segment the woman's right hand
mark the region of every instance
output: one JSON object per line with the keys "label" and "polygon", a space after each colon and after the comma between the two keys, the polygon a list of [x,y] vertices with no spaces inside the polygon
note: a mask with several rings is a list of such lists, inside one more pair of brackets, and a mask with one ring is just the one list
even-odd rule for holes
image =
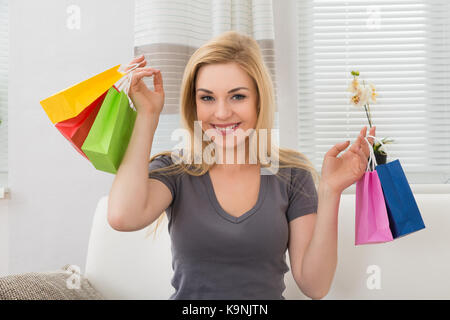
{"label": "woman's right hand", "polygon": [[[148,63],[145,59],[144,54],[131,60],[128,67],[124,70],[126,71],[133,67],[137,62],[139,65],[133,72],[132,78],[128,94],[132,101],[138,113],[149,115],[147,114],[159,115],[163,109],[165,93],[164,92],[162,76],[160,70],[144,66]],[[144,82],[142,78],[153,76],[154,91],[150,90]]]}

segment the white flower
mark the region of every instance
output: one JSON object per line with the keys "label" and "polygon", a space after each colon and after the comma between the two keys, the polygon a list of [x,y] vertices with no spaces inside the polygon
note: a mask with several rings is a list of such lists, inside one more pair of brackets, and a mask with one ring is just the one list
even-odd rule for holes
{"label": "white flower", "polygon": [[358,80],[355,78],[348,87],[347,91],[354,93],[356,93],[360,88],[360,86]]}
{"label": "white flower", "polygon": [[376,103],[376,98],[377,94],[375,88],[375,86],[373,84],[369,83],[367,89],[368,87],[368,101],[371,103]]}
{"label": "white flower", "polygon": [[371,94],[371,89],[366,87],[361,87],[355,92],[357,93],[353,96],[351,98],[350,102],[356,107],[360,107],[365,105],[368,103],[370,92]]}

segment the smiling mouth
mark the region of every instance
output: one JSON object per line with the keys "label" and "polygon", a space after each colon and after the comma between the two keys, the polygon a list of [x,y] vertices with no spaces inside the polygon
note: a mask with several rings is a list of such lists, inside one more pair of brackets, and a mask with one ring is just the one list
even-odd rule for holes
{"label": "smiling mouth", "polygon": [[222,135],[224,136],[228,134],[233,133],[241,124],[241,122],[236,122],[235,124],[225,127],[218,127],[212,123],[209,125]]}
{"label": "smiling mouth", "polygon": [[212,127],[222,134],[225,134],[230,133],[234,131],[240,126],[241,122],[239,122],[232,125],[225,127],[219,127],[213,124],[211,124]]}

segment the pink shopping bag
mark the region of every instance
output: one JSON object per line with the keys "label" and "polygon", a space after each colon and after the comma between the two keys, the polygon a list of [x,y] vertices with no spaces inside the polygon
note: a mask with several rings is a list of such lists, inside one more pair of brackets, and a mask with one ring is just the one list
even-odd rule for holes
{"label": "pink shopping bag", "polygon": [[[355,230],[355,245],[374,243],[380,243],[392,241],[393,237],[389,225],[389,221],[384,196],[378,174],[375,169],[376,161],[374,153],[369,141],[365,138],[366,142],[369,144],[370,154],[369,162],[365,173],[356,184],[356,192],[355,199],[356,203]],[[372,171],[368,170],[371,163],[372,165]]]}

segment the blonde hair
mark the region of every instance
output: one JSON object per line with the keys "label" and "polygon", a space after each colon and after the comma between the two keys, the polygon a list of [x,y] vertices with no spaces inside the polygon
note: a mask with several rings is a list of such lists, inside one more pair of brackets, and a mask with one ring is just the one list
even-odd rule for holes
{"label": "blonde hair", "polygon": [[[311,174],[315,184],[316,190],[320,176],[314,166],[304,154],[295,150],[276,146],[271,139],[271,130],[273,126],[276,102],[275,103],[273,84],[269,71],[265,64],[258,44],[253,38],[235,31],[227,31],[214,38],[196,50],[190,58],[184,71],[181,87],[180,104],[180,113],[183,127],[190,133],[190,145],[183,151],[187,153],[182,156],[187,156],[191,159],[201,158],[205,149],[212,141],[202,141],[201,154],[196,154],[193,147],[194,135],[194,123],[197,119],[195,94],[195,84],[198,71],[203,65],[219,64],[235,62],[252,78],[257,89],[258,100],[257,105],[257,122],[255,128],[256,135],[252,135],[252,139],[258,139],[260,129],[265,129],[270,145],[267,149],[269,159],[275,159],[279,169],[283,168],[294,167],[307,170]],[[194,163],[185,164],[182,160],[165,167],[149,171],[155,173],[163,172],[167,175],[185,173],[196,176],[200,176],[206,173],[214,164],[208,164],[205,160],[198,164]],[[172,156],[173,151],[163,151],[152,156],[149,162],[162,155]],[[164,210],[157,220],[155,228],[147,236],[156,231],[166,213]],[[249,152],[253,154],[260,164],[259,152],[253,148]],[[283,175],[282,171],[278,171],[276,177],[290,178]],[[261,167],[271,169],[269,164],[261,163]],[[254,147],[260,143],[253,143]],[[275,152],[271,155],[272,148]]]}

